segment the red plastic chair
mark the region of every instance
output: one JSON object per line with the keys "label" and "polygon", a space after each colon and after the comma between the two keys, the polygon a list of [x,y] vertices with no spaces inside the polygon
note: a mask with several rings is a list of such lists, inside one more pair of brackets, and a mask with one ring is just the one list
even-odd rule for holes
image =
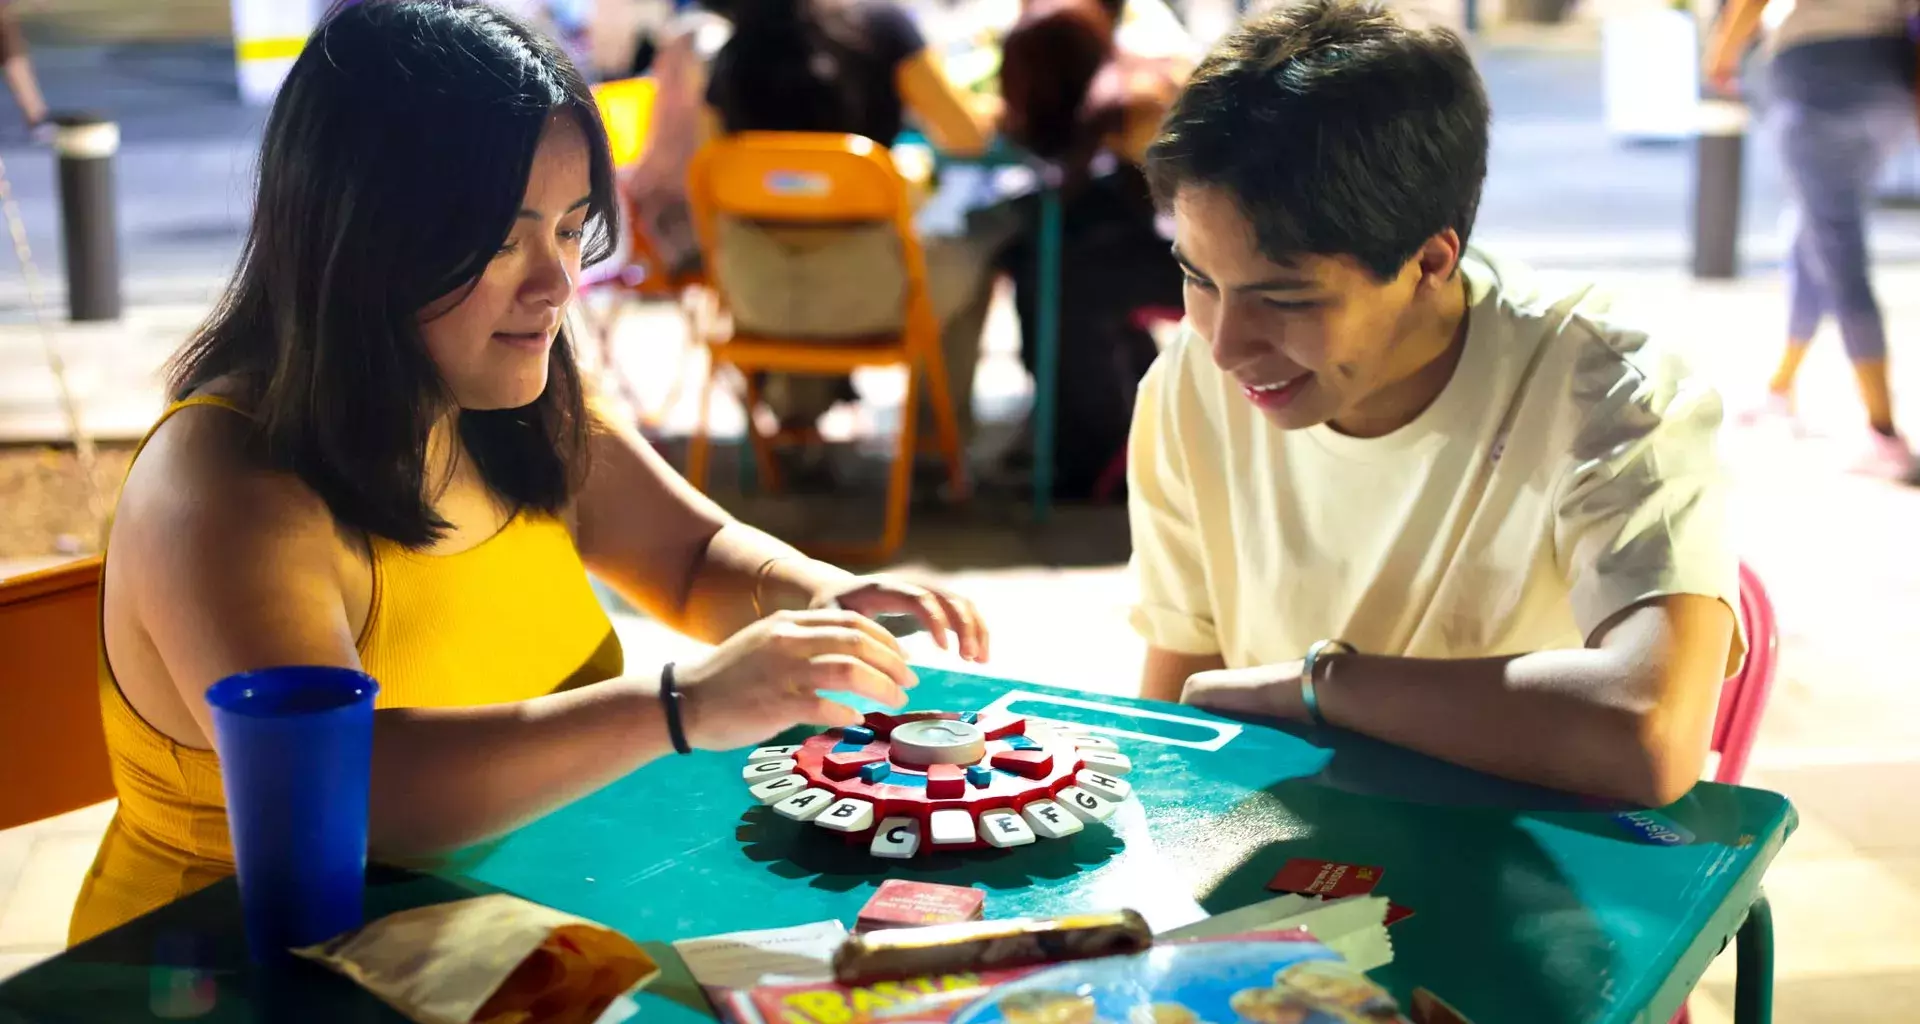
{"label": "red plastic chair", "polygon": [[1778,639],[1774,607],[1764,586],[1749,565],[1740,565],[1740,609],[1750,650],[1740,671],[1723,685],[1710,749],[1720,754],[1720,759],[1712,781],[1737,785],[1743,776],[1777,670]]}
{"label": "red plastic chair", "polygon": [[[1777,670],[1778,636],[1774,609],[1766,589],[1752,569],[1743,563],[1739,569],[1741,613],[1748,643],[1748,653],[1741,670],[1723,684],[1710,748],[1721,756],[1712,781],[1737,785],[1743,776]],[[1771,936],[1770,919],[1763,896],[1740,935],[1741,957],[1757,957],[1771,963]],[[1670,1024],[1691,1024],[1688,1009],[1683,1003]]]}

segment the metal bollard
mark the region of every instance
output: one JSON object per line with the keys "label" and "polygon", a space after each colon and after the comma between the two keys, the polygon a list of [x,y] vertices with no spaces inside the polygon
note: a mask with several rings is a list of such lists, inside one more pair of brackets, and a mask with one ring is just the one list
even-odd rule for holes
{"label": "metal bollard", "polygon": [[1710,99],[1701,101],[1694,147],[1693,218],[1692,240],[1694,277],[1705,279],[1730,279],[1738,276],[1738,253],[1743,201],[1743,171],[1745,134],[1749,116],[1746,106],[1736,101]]}
{"label": "metal bollard", "polygon": [[58,158],[63,240],[70,321],[117,320],[123,313],[113,163],[121,140],[118,124],[90,114],[59,117],[54,146]]}

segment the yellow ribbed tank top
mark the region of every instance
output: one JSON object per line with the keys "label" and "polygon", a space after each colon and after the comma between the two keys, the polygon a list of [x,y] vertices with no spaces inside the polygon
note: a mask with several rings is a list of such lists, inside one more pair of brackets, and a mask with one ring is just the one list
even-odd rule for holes
{"label": "yellow ribbed tank top", "polygon": [[[520,514],[484,543],[456,555],[422,555],[379,537],[372,538],[373,589],[368,619],[356,645],[364,670],[380,683],[376,707],[450,707],[517,701],[612,677],[622,672],[622,647],[595,596],[569,530],[552,516]],[[213,751],[183,746],[148,725],[121,694],[107,659],[102,636],[98,678],[105,733],[119,804],[78,898],[70,928],[70,942],[84,940],[232,874],[233,866],[218,759]],[[226,400],[196,396],[170,406],[147,435],[181,408],[209,404],[240,412]]]}

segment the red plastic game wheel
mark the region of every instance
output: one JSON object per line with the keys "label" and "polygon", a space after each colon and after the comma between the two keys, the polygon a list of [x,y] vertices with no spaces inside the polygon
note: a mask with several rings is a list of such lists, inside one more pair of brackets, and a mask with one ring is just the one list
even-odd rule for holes
{"label": "red plastic game wheel", "polygon": [[923,712],[894,716],[871,712],[861,725],[823,732],[796,745],[764,747],[751,752],[743,775],[756,799],[782,817],[846,834],[850,842],[864,843],[874,856],[902,859],[936,851],[1015,846],[1069,836],[1092,824],[1104,823],[1132,792],[1124,777],[1132,765],[1111,741],[1068,726],[1005,715],[981,717],[971,713]]}

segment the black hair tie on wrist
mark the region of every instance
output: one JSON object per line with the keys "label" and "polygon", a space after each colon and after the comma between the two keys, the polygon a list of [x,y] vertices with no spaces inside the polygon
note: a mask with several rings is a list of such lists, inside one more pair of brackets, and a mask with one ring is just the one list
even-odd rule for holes
{"label": "black hair tie on wrist", "polygon": [[659,695],[663,705],[667,729],[673,747],[678,754],[689,754],[693,751],[686,738],[682,717],[682,705],[683,695],[677,688],[674,677],[674,664],[670,662],[664,665],[660,680]]}

